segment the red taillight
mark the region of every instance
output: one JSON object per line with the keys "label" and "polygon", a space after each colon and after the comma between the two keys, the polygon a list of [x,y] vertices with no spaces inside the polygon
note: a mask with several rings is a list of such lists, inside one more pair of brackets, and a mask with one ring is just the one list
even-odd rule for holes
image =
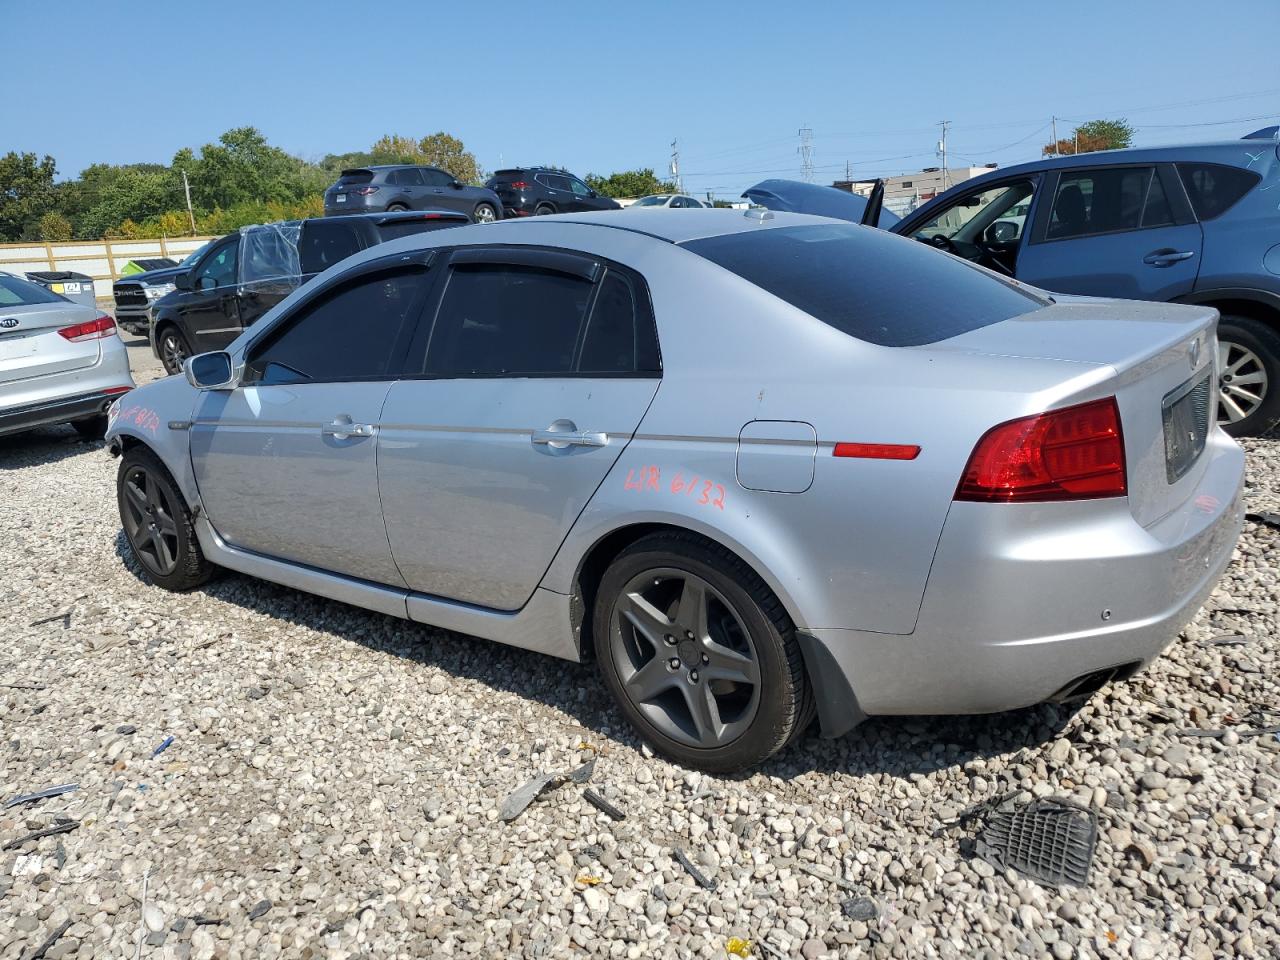
{"label": "red taillight", "polygon": [[913,460],[919,455],[921,447],[914,445],[874,443],[839,442],[834,445],[833,453],[835,457],[898,460]]}
{"label": "red taillight", "polygon": [[362,187],[351,188],[346,192],[361,196],[368,196],[378,191],[379,187],[377,186],[360,186]]}
{"label": "red taillight", "polygon": [[513,181],[508,184],[509,188],[516,190],[528,189],[531,185],[525,181]]}
{"label": "red taillight", "polygon": [[105,394],[110,395],[117,395],[126,393],[131,391],[134,388],[127,386],[121,386],[117,387],[111,387],[101,391]]}
{"label": "red taillight", "polygon": [[62,328],[57,331],[60,335],[69,341],[76,342],[95,339],[108,338],[116,333],[116,326],[114,320],[108,316],[104,315],[92,321]]}
{"label": "red taillight", "polygon": [[954,499],[987,502],[1026,502],[1072,500],[1124,496],[1127,490],[1123,437],[1117,404],[1113,397],[1004,423],[988,431],[977,443],[963,474]]}

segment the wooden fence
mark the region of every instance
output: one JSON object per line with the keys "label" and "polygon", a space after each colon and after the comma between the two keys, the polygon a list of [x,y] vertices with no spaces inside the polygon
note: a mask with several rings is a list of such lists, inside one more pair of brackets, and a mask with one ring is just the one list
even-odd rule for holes
{"label": "wooden fence", "polygon": [[203,236],[144,240],[113,240],[50,242],[36,241],[0,244],[0,270],[21,275],[29,271],[62,270],[78,272],[93,277],[96,298],[111,298],[113,281],[119,278],[121,269],[131,260],[138,258],[170,257],[178,261],[213,238]]}

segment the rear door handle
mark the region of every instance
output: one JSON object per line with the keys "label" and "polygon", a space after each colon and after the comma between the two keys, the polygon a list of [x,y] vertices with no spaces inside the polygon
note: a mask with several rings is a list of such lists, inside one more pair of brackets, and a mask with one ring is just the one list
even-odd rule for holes
{"label": "rear door handle", "polygon": [[561,419],[555,421],[545,430],[534,431],[531,436],[531,441],[534,445],[547,446],[553,449],[565,449],[571,446],[596,447],[603,447],[608,445],[608,434],[601,432],[579,431],[573,421]]}
{"label": "rear door handle", "polygon": [[1195,256],[1194,251],[1179,251],[1172,248],[1163,248],[1147,254],[1142,260],[1146,264],[1161,267],[1166,267],[1178,262],[1187,260]]}
{"label": "rear door handle", "polygon": [[353,437],[373,437],[376,433],[376,427],[371,424],[353,423],[349,417],[343,415],[321,428],[322,435],[331,436],[337,439],[347,439]]}

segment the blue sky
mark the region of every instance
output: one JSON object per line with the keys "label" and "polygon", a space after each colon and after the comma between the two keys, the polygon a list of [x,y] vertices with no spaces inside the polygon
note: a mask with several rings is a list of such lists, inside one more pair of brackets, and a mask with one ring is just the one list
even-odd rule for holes
{"label": "blue sky", "polygon": [[729,196],[767,176],[799,176],[798,128],[812,128],[815,181],[843,178],[846,161],[858,177],[936,166],[937,121],[949,119],[951,164],[1029,161],[1049,139],[1049,116],[1058,114],[1061,137],[1080,119],[1125,116],[1139,128],[1139,144],[1236,137],[1280,118],[1280,1],[1234,0],[1229,5],[1171,0],[874,4],[778,2],[518,3],[343,2],[283,0],[126,3],[0,0],[5,76],[0,96],[0,149],[51,153],[65,178],[92,162],[169,161],[178,147],[204,144],[232,125],[255,124],[276,144],[308,158],[365,148],[385,132],[421,136],[441,129],[460,137],[485,167],[554,162],[581,174],[649,166],[664,171],[673,139],[678,139],[686,188]]}

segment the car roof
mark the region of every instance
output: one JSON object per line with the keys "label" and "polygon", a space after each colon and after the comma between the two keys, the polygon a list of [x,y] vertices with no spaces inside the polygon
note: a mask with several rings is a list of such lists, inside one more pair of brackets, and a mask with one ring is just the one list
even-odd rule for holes
{"label": "car roof", "polygon": [[627,212],[612,210],[542,216],[530,220],[512,219],[484,225],[485,238],[500,242],[519,235],[528,223],[549,224],[558,223],[623,230],[674,244],[710,237],[777,227],[845,223],[829,218],[752,209],[747,211],[700,207],[688,209],[675,216],[660,209],[638,209]]}
{"label": "car roof", "polygon": [[470,222],[470,217],[460,211],[441,209],[426,209],[422,210],[355,213],[309,219],[326,221],[372,221],[379,224],[428,219],[450,219]]}
{"label": "car roof", "polygon": [[988,177],[1002,177],[1024,173],[1075,167],[1128,163],[1185,161],[1194,160],[1244,166],[1248,164],[1250,154],[1254,154],[1265,141],[1249,140],[1232,140],[1213,142],[1126,148],[1047,158],[993,170],[989,173],[962,182],[967,185]]}

